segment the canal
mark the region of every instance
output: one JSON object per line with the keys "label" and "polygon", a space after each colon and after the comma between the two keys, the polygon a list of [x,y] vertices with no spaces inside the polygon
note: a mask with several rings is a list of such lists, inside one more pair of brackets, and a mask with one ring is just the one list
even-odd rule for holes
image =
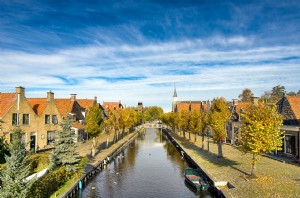
{"label": "canal", "polygon": [[100,197],[104,198],[117,197],[132,198],[141,197],[145,198],[158,197],[168,198],[183,197],[214,197],[207,191],[196,192],[194,189],[184,182],[183,172],[188,166],[171,142],[162,135],[161,132],[155,129],[147,129],[139,135],[135,141],[134,141],[117,157],[91,180],[85,188],[80,192],[78,197],[83,198],[89,198]]}

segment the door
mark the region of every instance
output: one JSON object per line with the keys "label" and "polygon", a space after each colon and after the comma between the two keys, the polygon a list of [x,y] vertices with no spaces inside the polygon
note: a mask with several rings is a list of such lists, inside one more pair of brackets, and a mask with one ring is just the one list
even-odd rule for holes
{"label": "door", "polygon": [[35,152],[36,144],[36,135],[34,134],[35,135],[31,135],[30,138],[30,150],[34,150]]}

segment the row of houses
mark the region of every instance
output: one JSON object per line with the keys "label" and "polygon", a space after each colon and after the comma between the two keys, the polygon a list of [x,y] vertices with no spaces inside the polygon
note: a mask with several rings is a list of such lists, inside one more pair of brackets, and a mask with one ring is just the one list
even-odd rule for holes
{"label": "row of houses", "polygon": [[[277,153],[277,154],[295,158],[298,160],[300,159],[300,96],[285,96],[276,103],[278,112],[283,116],[284,120],[283,125],[281,128],[284,134],[283,144],[282,151]],[[235,145],[241,138],[241,125],[240,116],[241,112],[248,107],[253,104],[257,104],[259,98],[254,97],[252,102],[241,102],[235,99],[231,102],[228,102],[228,109],[231,113],[231,116],[226,125],[227,135],[226,142]],[[211,103],[210,101],[177,101],[177,94],[176,89],[175,87],[173,96],[172,109],[173,112],[180,112],[185,109],[191,111],[193,110],[206,111],[210,109]]]}
{"label": "row of houses", "polygon": [[45,98],[29,98],[25,96],[25,88],[21,87],[16,87],[16,92],[12,93],[0,93],[0,118],[2,121],[0,129],[0,136],[4,136],[7,141],[9,142],[11,138],[10,132],[16,127],[20,127],[26,133],[23,133],[23,141],[28,144],[26,149],[32,149],[36,151],[51,148],[55,137],[55,132],[61,129],[59,125],[60,122],[67,117],[71,117],[73,120],[73,129],[77,137],[77,141],[81,141],[86,138],[86,134],[84,130],[85,118],[89,107],[96,105],[104,112],[104,116],[108,114],[109,111],[115,111],[118,109],[123,108],[121,101],[117,102],[103,102],[102,105],[97,102],[97,97],[90,99],[77,99],[75,94],[71,94],[69,98],[55,98],[53,92],[49,91]]}

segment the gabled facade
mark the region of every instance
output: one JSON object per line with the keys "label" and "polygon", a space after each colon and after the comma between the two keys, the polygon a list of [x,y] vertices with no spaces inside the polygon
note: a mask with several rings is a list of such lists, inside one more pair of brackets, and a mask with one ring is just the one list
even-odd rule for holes
{"label": "gabled facade", "polygon": [[38,117],[32,108],[29,102],[25,96],[25,89],[22,87],[16,87],[16,93],[0,93],[0,110],[1,108],[0,117],[3,120],[2,127],[0,131],[0,135],[5,137],[6,141],[10,141],[10,133],[13,129],[17,127],[21,127],[25,132],[22,138],[24,142],[29,143],[27,147],[29,149],[36,149],[37,147],[36,143],[38,126],[37,128]]}
{"label": "gabled facade", "polygon": [[298,159],[299,161],[300,151],[300,100],[300,96],[285,96],[277,102],[277,108],[278,112],[282,115],[284,120],[283,125],[281,129],[284,133],[284,142],[283,146],[282,151],[285,155],[292,156]]}
{"label": "gabled facade", "polygon": [[53,91],[48,92],[46,98],[25,98],[25,88],[21,87],[16,87],[16,93],[0,93],[0,117],[3,121],[1,130],[0,131],[0,135],[5,137],[7,141],[10,141],[10,132],[16,127],[20,127],[24,132],[23,139],[25,143],[28,143],[27,149],[32,149],[36,151],[44,149],[51,148],[55,137],[55,131],[59,131],[61,129],[59,124],[65,117],[72,117],[74,121],[73,128],[78,137],[78,141],[82,141],[82,134],[84,130],[84,125],[82,125],[80,121],[84,120],[84,116],[81,111],[82,108],[76,100],[76,95],[72,94],[70,99],[55,99]]}

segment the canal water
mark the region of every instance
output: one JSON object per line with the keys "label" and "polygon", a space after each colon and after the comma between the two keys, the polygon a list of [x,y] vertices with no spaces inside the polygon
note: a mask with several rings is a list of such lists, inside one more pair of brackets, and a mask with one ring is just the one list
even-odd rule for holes
{"label": "canal water", "polygon": [[155,129],[147,129],[139,135],[136,140],[129,145],[124,151],[92,179],[79,195],[80,198],[92,198],[96,197],[109,198],[156,198],[160,197],[165,198],[203,197],[214,197],[207,191],[199,191],[197,192],[184,181],[183,172],[188,166],[176,149],[168,139],[163,136],[161,132]]}

